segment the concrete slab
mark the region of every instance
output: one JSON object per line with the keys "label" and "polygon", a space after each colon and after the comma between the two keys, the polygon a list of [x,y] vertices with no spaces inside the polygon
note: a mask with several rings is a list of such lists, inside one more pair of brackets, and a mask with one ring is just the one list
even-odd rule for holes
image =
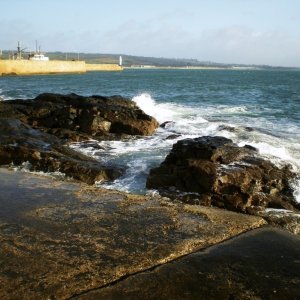
{"label": "concrete slab", "polygon": [[126,194],[97,188],[73,182],[65,182],[31,174],[10,171],[1,167],[0,175],[0,299],[65,299],[115,282],[125,277],[166,263],[180,257],[223,241],[241,233],[263,225],[265,221],[260,218],[212,208],[171,203],[163,199]]}
{"label": "concrete slab", "polygon": [[104,299],[108,300],[115,299],[212,299],[275,299],[281,300],[286,299],[299,299],[300,293],[300,237],[279,229],[265,228],[251,231],[225,242],[161,266],[149,272],[145,272],[131,276],[110,286],[83,294],[75,299]]}

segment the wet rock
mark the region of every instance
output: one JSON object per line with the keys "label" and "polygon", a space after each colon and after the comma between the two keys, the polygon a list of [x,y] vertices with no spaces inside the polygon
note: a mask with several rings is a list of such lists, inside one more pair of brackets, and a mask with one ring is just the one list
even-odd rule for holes
{"label": "wet rock", "polygon": [[[173,198],[180,197],[184,199],[181,192],[196,193],[199,195],[197,200],[200,204],[213,205],[232,210],[244,212],[248,212],[251,207],[262,207],[281,208],[293,210],[300,209],[300,204],[295,201],[290,183],[295,178],[295,174],[291,172],[289,165],[280,169],[272,163],[258,156],[256,149],[250,146],[239,147],[230,140],[223,137],[201,137],[194,139],[188,139],[182,140],[173,145],[173,149],[160,166],[151,170],[147,180],[147,188],[157,189],[164,195]],[[193,201],[195,201],[195,195],[193,195]]]}
{"label": "wet rock", "polygon": [[264,218],[268,223],[279,227],[284,228],[293,233],[293,234],[300,235],[300,213],[296,213],[291,211],[283,210],[272,209],[270,210],[262,210],[257,212],[256,215],[258,215]]}
{"label": "wet rock", "polygon": [[91,184],[97,181],[113,180],[122,175],[122,169],[114,167],[103,166],[97,161],[73,150],[66,146],[56,137],[32,128],[28,125],[23,123],[19,120],[13,119],[0,119],[0,165],[6,165],[11,164],[19,166],[26,162],[30,171],[34,171],[53,172],[58,171],[63,173],[72,178]]}
{"label": "wet rock", "polygon": [[80,143],[80,148],[90,148],[90,147],[97,150],[106,150],[108,149],[100,145],[95,141],[85,141]]}
{"label": "wet rock", "polygon": [[219,131],[223,131],[236,132],[236,128],[232,126],[226,125],[221,125],[217,127],[219,128],[218,129]]}
{"label": "wet rock", "polygon": [[90,140],[91,136],[88,134],[87,134],[80,132],[62,128],[42,128],[40,127],[36,129],[38,129],[42,131],[51,135],[53,135],[65,141],[73,142],[86,141]]}
{"label": "wet rock", "polygon": [[74,94],[65,95],[45,93],[38,96],[34,99],[30,100],[20,100],[6,101],[0,105],[0,117],[12,118],[16,118],[29,125],[35,128],[39,128],[60,137],[64,137],[75,140],[71,133],[76,134],[85,134],[97,137],[112,134],[147,135],[152,134],[159,125],[157,121],[152,117],[146,114],[133,102],[120,96],[105,97],[99,96],[84,97]]}
{"label": "wet rock", "polygon": [[238,128],[233,126],[227,125],[220,125],[218,128],[218,130],[223,131],[234,132],[238,132],[242,130],[246,131],[247,132],[253,132],[254,130],[253,128],[249,127],[242,127]]}
{"label": "wet rock", "polygon": [[172,134],[170,135],[164,139],[168,140],[172,140],[180,137],[182,135],[180,134]]}
{"label": "wet rock", "polygon": [[161,129],[162,128],[164,128],[168,127],[168,125],[176,123],[172,121],[166,121],[160,124]]}
{"label": "wet rock", "polygon": [[92,138],[98,140],[122,139],[134,135],[151,135],[158,126],[158,122],[138,108],[135,103],[120,96],[105,97],[99,96],[84,97],[74,94],[67,95],[53,94],[41,94],[34,99],[28,100],[20,100],[4,101],[0,103],[0,164],[11,164],[20,165],[26,162],[31,171],[41,171],[48,172],[59,171],[71,177],[91,184],[96,181],[113,180],[120,176],[123,171],[118,167],[111,167],[103,166],[97,161],[73,150],[64,145],[65,140],[72,142],[88,141]]}

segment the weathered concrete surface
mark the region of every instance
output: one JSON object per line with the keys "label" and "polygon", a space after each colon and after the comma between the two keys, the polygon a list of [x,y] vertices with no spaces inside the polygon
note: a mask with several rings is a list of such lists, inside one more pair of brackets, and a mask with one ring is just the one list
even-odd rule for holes
{"label": "weathered concrete surface", "polygon": [[155,267],[182,256],[217,243],[243,232],[263,225],[264,221],[260,218],[212,208],[172,203],[163,200],[123,194],[118,192],[97,189],[83,184],[56,181],[51,179],[34,175],[0,169],[0,299],[65,299],[104,286],[126,276]]}
{"label": "weathered concrete surface", "polygon": [[277,229],[265,228],[251,231],[233,239],[159,267],[151,271],[134,275],[113,285],[86,293],[75,299],[166,299],[223,299],[299,299],[300,293],[300,237]]}

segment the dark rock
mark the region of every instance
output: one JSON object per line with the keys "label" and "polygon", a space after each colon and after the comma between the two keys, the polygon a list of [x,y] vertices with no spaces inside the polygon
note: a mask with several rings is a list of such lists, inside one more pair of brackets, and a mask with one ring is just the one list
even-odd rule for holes
{"label": "dark rock", "polygon": [[96,181],[113,180],[122,175],[122,170],[118,168],[108,167],[102,165],[97,161],[77,152],[62,144],[61,140],[56,137],[32,128],[28,125],[23,123],[19,120],[13,119],[0,119],[0,165],[9,165],[7,164],[21,165],[27,161],[30,171],[39,171],[50,172],[59,171],[73,178],[87,183],[92,184]]}
{"label": "dark rock", "polygon": [[0,106],[0,117],[11,118],[16,118],[29,125],[35,128],[39,128],[49,133],[54,134],[61,138],[63,137],[71,140],[75,140],[86,135],[91,135],[96,137],[114,134],[145,135],[149,135],[153,133],[159,124],[154,118],[146,114],[133,102],[119,96],[106,97],[98,96],[85,97],[74,94],[65,95],[45,93],[38,96],[34,99],[30,100],[15,100],[2,102]]}
{"label": "dark rock", "polygon": [[164,139],[166,140],[170,140],[175,139],[181,136],[181,134],[173,134],[169,135],[169,136]]}
{"label": "dark rock", "polygon": [[80,144],[80,148],[90,148],[90,147],[94,149],[101,150],[107,150],[106,148],[100,145],[95,141],[86,141],[81,143]]}
{"label": "dark rock", "polygon": [[276,226],[287,229],[289,231],[295,234],[300,235],[300,214],[291,211],[285,210],[281,210],[274,209],[270,210],[261,210],[256,213],[255,214],[262,217],[270,224],[274,226]]}
{"label": "dark rock", "polygon": [[[212,205],[237,211],[246,212],[253,206],[263,207],[282,208],[293,210],[300,209],[300,204],[295,201],[290,184],[290,182],[296,175],[289,170],[291,169],[287,166],[281,169],[270,162],[257,156],[257,150],[251,146],[239,147],[230,140],[223,137],[202,137],[194,139],[187,139],[177,142],[170,153],[159,167],[151,170],[147,180],[147,188],[157,189],[166,196],[173,198],[178,197],[182,199],[182,192],[194,193],[198,193],[197,201],[201,204]],[[192,200],[195,201],[195,195]]]}
{"label": "dark rock", "polygon": [[238,132],[242,130],[249,132],[253,132],[254,130],[253,128],[249,127],[241,127],[239,128],[228,125],[220,125],[218,128],[218,130],[223,131],[234,132]]}
{"label": "dark rock", "polygon": [[236,128],[232,126],[226,125],[220,125],[218,128],[218,130],[223,131],[236,132]]}
{"label": "dark rock", "polygon": [[251,151],[256,151],[258,150],[254,147],[250,145],[247,145],[247,144],[243,147],[246,149],[253,150]]}
{"label": "dark rock", "polygon": [[28,100],[20,100],[4,101],[0,103],[0,164],[11,164],[20,165],[26,162],[30,170],[48,172],[59,171],[73,178],[92,184],[96,181],[112,180],[122,175],[122,170],[118,167],[111,167],[103,166],[97,161],[73,150],[64,145],[64,140],[73,141],[87,141],[91,139],[117,139],[125,138],[129,135],[151,135],[158,126],[156,120],[139,109],[135,103],[119,96],[106,97],[98,96],[84,97],[73,94],[68,95],[52,94],[42,94],[34,99]]}
{"label": "dark rock", "polygon": [[161,124],[160,125],[161,128],[166,128],[167,126],[167,125],[176,123],[172,121],[166,121]]}

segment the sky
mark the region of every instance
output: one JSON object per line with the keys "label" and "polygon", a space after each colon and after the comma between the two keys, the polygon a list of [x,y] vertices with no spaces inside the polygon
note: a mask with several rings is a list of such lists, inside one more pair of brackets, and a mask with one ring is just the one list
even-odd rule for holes
{"label": "sky", "polygon": [[0,49],[15,49],[18,41],[29,50],[34,50],[36,39],[44,51],[49,51],[125,54],[143,56],[175,58],[192,58],[201,61],[211,61],[223,63],[250,64],[264,64],[276,66],[289,66],[300,67],[300,0],[152,0],[148,1],[138,0],[37,0],[0,0]]}

